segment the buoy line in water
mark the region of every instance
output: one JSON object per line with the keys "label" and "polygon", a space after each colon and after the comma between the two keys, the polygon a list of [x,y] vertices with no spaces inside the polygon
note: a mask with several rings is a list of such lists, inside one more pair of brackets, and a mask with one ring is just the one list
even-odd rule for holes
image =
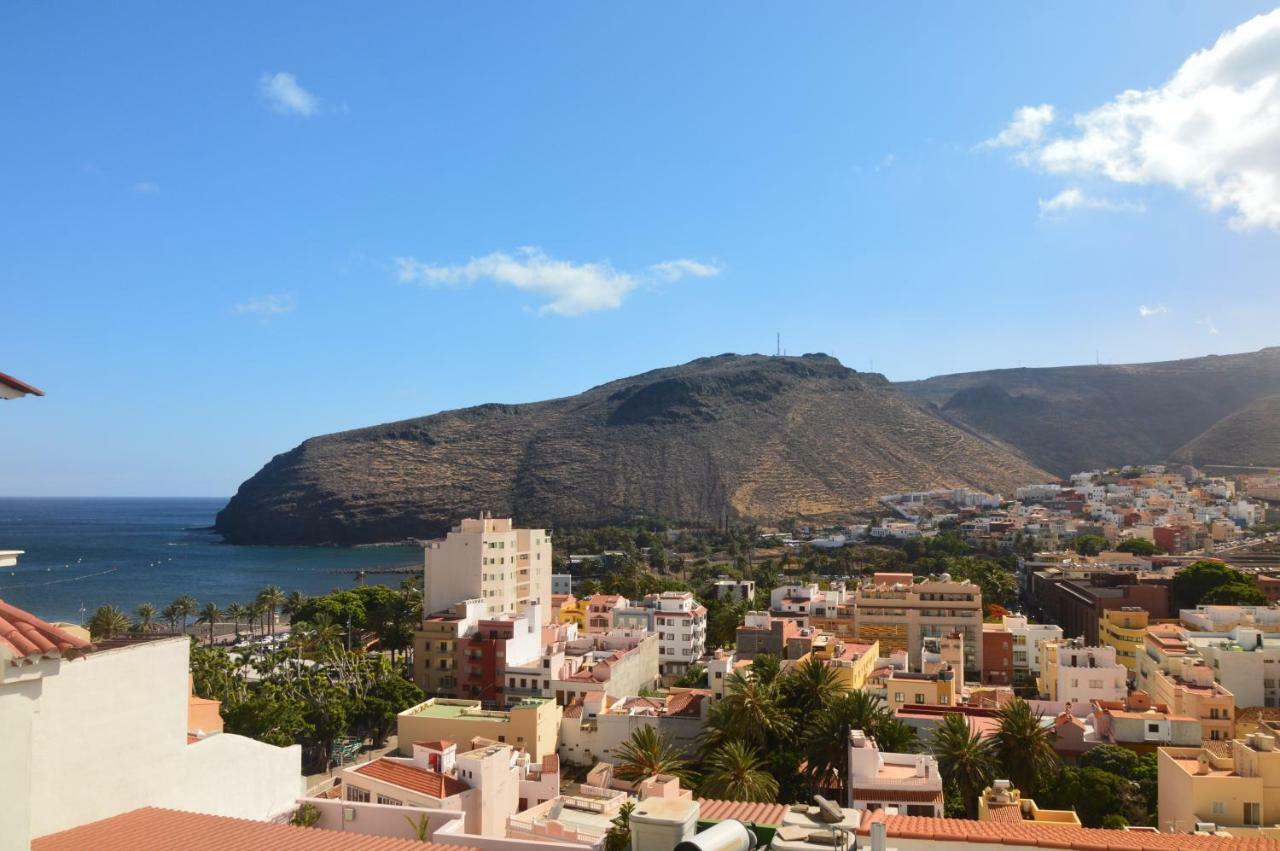
{"label": "buoy line in water", "polygon": [[108,569],[79,576],[51,580],[43,582],[27,583],[0,586],[0,591],[22,588],[40,587],[73,582],[113,573],[118,571],[119,567],[113,567]]}

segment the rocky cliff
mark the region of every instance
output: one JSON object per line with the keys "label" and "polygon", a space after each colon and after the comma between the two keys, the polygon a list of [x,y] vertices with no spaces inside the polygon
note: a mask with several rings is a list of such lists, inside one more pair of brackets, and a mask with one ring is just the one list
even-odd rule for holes
{"label": "rocky cliff", "polygon": [[216,528],[229,542],[278,544],[375,542],[440,534],[456,518],[487,510],[536,525],[595,524],[653,515],[685,520],[769,522],[794,517],[837,517],[870,505],[881,494],[954,485],[1005,491],[1047,475],[1016,452],[900,392],[879,375],[854,372],[828,356],[778,357],[722,355],[611,382],[572,397],[523,405],[490,404],[310,439],[273,459],[242,486],[216,520]]}

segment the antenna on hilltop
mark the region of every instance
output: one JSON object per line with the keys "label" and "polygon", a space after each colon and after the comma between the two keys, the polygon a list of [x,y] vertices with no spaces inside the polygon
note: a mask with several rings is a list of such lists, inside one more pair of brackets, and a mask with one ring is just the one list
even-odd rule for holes
{"label": "antenna on hilltop", "polygon": [[776,352],[775,356],[781,356],[782,352],[780,341],[780,331],[776,335]]}

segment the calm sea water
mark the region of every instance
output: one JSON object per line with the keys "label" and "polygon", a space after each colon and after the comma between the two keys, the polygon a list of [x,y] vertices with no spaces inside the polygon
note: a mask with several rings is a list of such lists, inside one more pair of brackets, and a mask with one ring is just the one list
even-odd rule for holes
{"label": "calm sea water", "polygon": [[[162,607],[184,593],[221,605],[248,601],[267,584],[312,595],[354,585],[356,577],[342,572],[421,563],[421,551],[413,547],[362,547],[347,549],[312,547],[254,547],[225,545],[209,528],[225,500],[218,498],[96,499],[64,498],[52,499],[0,498],[0,549],[24,549],[16,568],[0,568],[0,598],[49,620],[79,621],[81,608],[91,612],[98,605],[112,603],[130,612],[143,601]],[[403,576],[374,574],[365,581],[397,585]]]}

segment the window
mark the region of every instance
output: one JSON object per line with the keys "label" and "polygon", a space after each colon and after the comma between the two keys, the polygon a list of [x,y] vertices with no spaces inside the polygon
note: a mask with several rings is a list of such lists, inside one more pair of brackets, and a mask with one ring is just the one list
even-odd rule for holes
{"label": "window", "polygon": [[915,696],[915,703],[920,704],[925,704],[925,695],[922,693],[917,693]]}
{"label": "window", "polygon": [[1148,729],[1148,733],[1157,734],[1161,731],[1158,723],[1148,723],[1147,727]]}
{"label": "window", "polygon": [[370,791],[361,788],[348,785],[346,789],[346,800],[354,802],[370,802]]}
{"label": "window", "polygon": [[1261,804],[1257,802],[1247,802],[1243,804],[1244,816],[1244,824],[1248,826],[1261,826]]}
{"label": "window", "polygon": [[402,801],[379,794],[377,797],[377,803],[387,805],[400,806],[404,805]]}
{"label": "window", "polygon": [[1212,801],[1212,815],[1225,815],[1225,807],[1223,801]]}
{"label": "window", "polygon": [[901,692],[895,692],[894,699],[895,703],[904,703],[904,694]]}

